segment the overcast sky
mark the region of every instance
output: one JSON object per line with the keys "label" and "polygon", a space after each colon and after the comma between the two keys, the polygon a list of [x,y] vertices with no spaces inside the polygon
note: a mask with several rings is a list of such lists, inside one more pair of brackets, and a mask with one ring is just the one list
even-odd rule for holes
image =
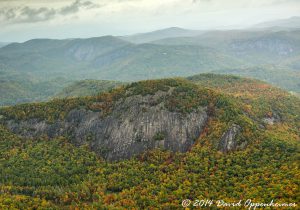
{"label": "overcast sky", "polygon": [[288,18],[292,16],[299,16],[300,12],[300,0],[50,0],[0,0],[0,42],[23,41],[35,38],[59,38],[90,37],[106,35],[122,35],[148,31],[170,27],[179,27],[191,29],[218,29],[241,28],[246,27],[261,22],[277,19]]}

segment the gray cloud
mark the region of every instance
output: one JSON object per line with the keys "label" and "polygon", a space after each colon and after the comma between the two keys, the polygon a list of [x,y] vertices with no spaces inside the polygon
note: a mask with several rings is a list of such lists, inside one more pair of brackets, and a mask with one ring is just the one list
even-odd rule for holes
{"label": "gray cloud", "polygon": [[72,4],[62,8],[59,12],[59,14],[64,15],[75,13],[79,11],[81,7],[82,8],[89,9],[93,8],[97,8],[101,6],[97,4],[95,4],[89,1],[85,1],[83,2],[79,0],[76,0],[76,1],[72,3]]}
{"label": "gray cloud", "polygon": [[54,18],[55,14],[56,16],[56,11],[53,9],[49,9],[44,7],[36,9],[31,8],[27,6],[25,7],[20,9],[20,14],[17,16],[16,14],[16,18],[12,19],[14,21],[15,19],[15,22],[34,22],[45,21]]}
{"label": "gray cloud", "polygon": [[44,21],[50,20],[58,16],[68,15],[75,14],[80,10],[83,9],[87,9],[98,8],[100,5],[93,3],[89,1],[76,0],[69,5],[59,8],[56,9],[52,8],[42,7],[36,8],[27,6],[19,7],[6,7],[0,8],[0,21],[3,21],[9,23],[39,22]]}
{"label": "gray cloud", "polygon": [[8,8],[10,9],[0,9],[0,17],[3,17],[3,19],[10,20],[15,19],[17,15],[16,14],[14,9],[12,8]]}

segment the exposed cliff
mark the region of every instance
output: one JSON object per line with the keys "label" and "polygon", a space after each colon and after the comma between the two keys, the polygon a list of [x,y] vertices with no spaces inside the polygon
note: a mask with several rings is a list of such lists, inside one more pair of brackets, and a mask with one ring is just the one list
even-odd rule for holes
{"label": "exposed cliff", "polygon": [[[206,75],[216,81],[212,83],[198,77],[199,86],[180,79],[138,82],[95,96],[54,100],[46,103],[24,104],[16,106],[0,108],[0,209],[32,209],[38,206],[44,209],[125,209],[145,209],[156,208],[177,209],[183,196],[192,194],[196,199],[195,189],[205,189],[201,193],[209,197],[221,198],[225,195],[235,198],[248,197],[255,199],[268,198],[281,193],[281,199],[293,202],[297,201],[299,170],[298,166],[299,142],[299,123],[300,103],[298,99],[264,85],[241,81],[237,78],[228,77],[224,78]],[[100,154],[110,160],[116,160],[128,157],[146,151],[131,160],[104,161],[94,153]],[[189,151],[185,153],[175,153],[157,149],[150,151],[145,150],[158,147],[175,151]],[[277,119],[273,124],[263,123],[264,118]],[[45,134],[51,137],[62,135],[67,136],[54,138],[34,137]],[[194,143],[193,136],[199,137]],[[13,133],[33,138],[21,137]],[[264,183],[280,183],[273,185]],[[85,144],[80,147],[73,146]]]}
{"label": "exposed cliff", "polygon": [[219,144],[219,150],[225,153],[228,152],[232,151],[236,149],[238,144],[237,139],[238,134],[241,132],[241,127],[237,125],[234,124],[223,134]]}
{"label": "exposed cliff", "polygon": [[[115,101],[110,106],[111,111],[105,114],[102,110],[90,110],[85,107],[71,109],[63,119],[58,119],[53,122],[49,122],[44,119],[39,119],[35,117],[27,119],[19,120],[12,119],[5,122],[8,128],[14,132],[22,136],[34,138],[45,134],[51,138],[59,136],[68,136],[74,144],[79,145],[88,144],[92,150],[109,160],[115,160],[132,157],[149,149],[159,148],[173,151],[185,152],[190,148],[201,133],[208,119],[207,106],[197,106],[187,112],[183,112],[178,110],[172,110],[167,104],[178,90],[174,87],[169,87],[160,89],[151,94],[133,94],[127,97],[122,97]],[[104,102],[93,102],[92,106],[96,106]],[[135,89],[128,89],[126,93],[135,91]]]}
{"label": "exposed cliff", "polygon": [[[239,107],[233,102],[231,98],[218,93],[211,89],[204,88],[182,79],[165,79],[139,82],[117,88],[111,91],[97,96],[55,100],[45,103],[21,105],[0,109],[0,121],[10,130],[20,136],[34,138],[46,135],[51,138],[65,136],[75,145],[87,145],[98,154],[108,160],[116,160],[129,158],[155,148],[177,152],[187,152],[199,137],[208,135],[215,148],[220,150],[224,153],[245,147],[249,135],[245,133],[253,130],[255,126]],[[219,127],[215,125],[233,123],[233,126],[228,131],[226,127]]]}

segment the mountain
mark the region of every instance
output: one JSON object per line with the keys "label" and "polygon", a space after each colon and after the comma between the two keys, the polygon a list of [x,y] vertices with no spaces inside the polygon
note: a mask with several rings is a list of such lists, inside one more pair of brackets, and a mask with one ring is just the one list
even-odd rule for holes
{"label": "mountain", "polygon": [[[206,74],[200,74],[201,78],[203,78],[203,81],[208,81],[213,78],[206,78],[206,75],[214,75],[215,79],[218,77],[214,74],[219,74],[222,80],[225,76],[225,78],[229,79],[227,75],[229,74],[239,76],[248,77],[247,79],[243,79],[236,77],[233,78],[239,78],[237,81],[241,81],[239,83],[240,87],[244,81],[246,83],[252,81],[258,81],[250,78],[260,78],[264,81],[274,85],[278,85],[290,91],[294,95],[298,96],[298,91],[300,87],[300,80],[299,73],[284,69],[277,69],[273,66],[259,66],[261,67],[249,68],[227,69],[222,70],[212,71]],[[81,81],[77,81],[73,83],[65,88],[58,94],[54,97],[64,98],[62,97],[73,97],[93,95],[97,94],[104,91],[106,91],[126,83],[122,82],[106,80],[83,80]],[[190,76],[187,77],[188,81],[195,76]],[[212,81],[217,85],[218,85],[218,81]],[[268,75],[274,75],[271,77]]]}
{"label": "mountain", "polygon": [[0,62],[1,84],[0,92],[2,92],[0,99],[0,105],[8,105],[27,102],[38,101],[44,101],[54,96],[60,92],[73,81],[87,78],[83,75],[88,75],[88,71],[93,71],[93,68],[87,67],[87,63],[94,58],[111,51],[129,44],[119,39],[107,35],[106,37],[83,39],[52,40],[50,39],[38,39],[32,40],[22,43],[12,43],[0,49]]}
{"label": "mountain", "polygon": [[[8,76],[2,77],[2,92],[8,91],[8,99],[0,99],[0,105],[8,105],[22,102],[41,101],[57,94],[71,82],[87,79],[102,80],[116,80],[129,82],[147,79],[155,79],[180,76],[185,77],[195,74],[208,72],[237,74],[263,80],[296,93],[300,92],[299,86],[300,30],[281,31],[263,30],[257,31],[233,30],[231,31],[209,31],[193,37],[180,37],[157,40],[151,43],[134,44],[112,36],[108,36],[85,39],[67,39],[63,40],[41,39],[32,40],[22,43],[13,43],[0,48],[0,70],[4,75],[14,75],[15,78]],[[42,83],[46,84],[47,88],[41,88]],[[56,78],[67,78],[56,82]],[[35,82],[31,83],[31,76]],[[39,89],[43,92],[38,93]]]}
{"label": "mountain", "polygon": [[128,46],[117,50],[107,54],[94,60],[93,67],[97,69],[101,68],[102,69],[100,73],[101,77],[110,80],[117,78],[123,81],[134,81],[143,79],[160,78],[175,76],[186,76],[204,71],[230,67],[231,66],[237,66],[241,65],[240,61],[234,58],[230,57],[211,48],[198,46],[164,46],[152,44],[140,44],[142,45]]}
{"label": "mountain", "polygon": [[259,62],[265,64],[270,62],[274,63],[279,62],[277,58],[285,59],[299,55],[300,38],[300,30],[272,32],[274,31],[247,31],[233,30],[231,31],[212,31],[204,33],[202,35],[191,37],[169,38],[155,41],[154,44],[177,46],[188,45],[210,47],[231,55],[236,56],[241,59],[245,60],[254,64]]}
{"label": "mountain", "polygon": [[210,31],[204,31],[203,33],[196,36],[188,37],[169,37],[151,42],[151,43],[155,44],[170,45],[195,45],[208,46],[212,46],[216,47],[223,43],[226,44],[234,40],[245,39],[253,38],[261,36],[265,34],[276,33],[268,30],[263,31],[243,30],[212,30]]}
{"label": "mountain", "polygon": [[150,80],[132,83],[95,96],[65,99],[57,99],[47,102],[0,108],[0,173],[1,187],[0,204],[3,209],[12,208],[21,209],[35,208],[56,209],[67,208],[130,209],[134,208],[141,209],[157,208],[176,209],[185,197],[194,200],[201,196],[221,199],[225,196],[244,203],[248,198],[257,199],[264,203],[270,202],[269,198],[273,197],[277,203],[288,202],[292,204],[297,202],[298,182],[299,125],[300,100],[282,90],[257,80],[213,74],[202,74],[183,79]]}
{"label": "mountain", "polygon": [[[207,31],[199,30],[190,30],[177,27],[170,27],[172,28],[167,28],[146,33],[143,33],[118,37],[126,41],[131,42],[136,44],[147,43],[153,42],[159,40],[173,38],[182,38],[193,37],[208,33]],[[264,33],[266,30],[275,32],[277,31],[294,30],[300,28],[300,17],[295,16],[287,19],[275,20],[267,22],[263,22],[255,25],[249,29],[247,33],[251,32]],[[214,34],[216,32],[211,30],[210,34]],[[226,36],[222,37],[226,39]]]}
{"label": "mountain", "polygon": [[0,48],[5,46],[11,43],[7,42],[0,42]]}
{"label": "mountain", "polygon": [[299,29],[300,27],[300,17],[297,16],[286,19],[283,19],[279,20],[271,21],[260,23],[254,26],[254,28],[266,28],[283,29],[295,29],[295,28]]}
{"label": "mountain", "polygon": [[230,74],[244,77],[248,77],[262,80],[271,84],[285,89],[290,91],[291,92],[299,93],[300,88],[300,84],[299,82],[300,78],[300,74],[298,70],[296,69],[291,69],[284,67],[279,67],[272,65],[264,65],[266,66],[248,67],[242,68],[222,69],[224,70],[211,71],[211,73],[224,74]]}
{"label": "mountain", "polygon": [[66,78],[60,77],[55,78],[48,80],[43,80],[38,78],[31,73],[23,73],[21,74],[10,69],[2,67],[0,71],[1,78],[0,81],[0,106],[12,105],[12,104],[29,102],[36,101],[43,101],[48,100],[54,95],[66,86],[72,82]]}
{"label": "mountain", "polygon": [[199,45],[213,48],[229,56],[241,61],[245,66],[241,65],[237,68],[234,68],[213,70],[210,72],[229,74],[234,74],[242,76],[246,76],[267,81],[268,82],[291,91],[299,92],[299,82],[300,77],[299,70],[300,36],[300,30],[275,32],[269,31],[233,31],[220,31],[208,32],[196,37],[162,39],[154,42],[156,44],[175,46],[189,45],[194,46]]}
{"label": "mountain", "polygon": [[189,30],[176,27],[170,27],[172,28],[168,28],[155,31],[146,33],[142,33],[133,35],[119,37],[122,39],[126,41],[131,42],[136,44],[147,43],[157,40],[174,37],[190,37],[202,34],[203,32],[204,31],[196,30]]}
{"label": "mountain", "polygon": [[85,39],[72,39],[62,40],[40,39],[31,40],[23,43],[14,43],[6,46],[0,49],[0,62],[5,65],[10,67],[17,71],[26,72],[33,72],[38,77],[48,78],[51,77],[63,76],[75,78],[81,78],[85,70],[93,71],[93,69],[88,66],[88,62],[99,56],[129,44],[117,38],[110,36],[104,36],[106,37],[101,37]]}
{"label": "mountain", "polygon": [[85,96],[89,96],[96,95],[103,92],[108,91],[114,88],[122,85],[126,83],[116,81],[100,80],[83,80],[81,81],[77,81],[64,88],[61,92],[58,93],[55,97],[61,98],[72,97]]}

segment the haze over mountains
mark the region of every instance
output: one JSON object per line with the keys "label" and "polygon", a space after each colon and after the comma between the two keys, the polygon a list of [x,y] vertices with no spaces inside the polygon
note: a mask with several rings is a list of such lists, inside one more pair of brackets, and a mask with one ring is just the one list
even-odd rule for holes
{"label": "haze over mountains", "polygon": [[300,26],[300,17],[295,16],[288,19],[284,19],[272,21],[264,22],[256,25],[253,27],[260,28],[269,28],[278,29],[283,28],[288,29],[299,28]]}
{"label": "haze over mountains", "polygon": [[121,39],[134,43],[138,44],[142,43],[146,43],[166,38],[183,37],[191,37],[203,34],[204,32],[205,31],[197,30],[190,30],[184,29],[177,27],[170,27],[172,28],[168,28],[155,31],[146,33],[142,33],[134,35],[120,37]]}
{"label": "haze over mountains", "polygon": [[[298,16],[290,19],[261,24],[258,29],[218,31],[204,31],[188,30],[175,27],[142,34],[120,37],[108,36],[83,39],[66,39],[62,40],[48,39],[35,39],[22,43],[13,43],[0,48],[1,97],[0,104],[5,105],[33,101],[45,100],[57,94],[65,87],[75,81],[86,79],[129,81],[181,76],[190,76],[194,74],[209,72],[239,75],[263,80],[292,92],[300,93],[300,28],[296,26],[300,21]],[[275,26],[281,30],[273,30]]]}

